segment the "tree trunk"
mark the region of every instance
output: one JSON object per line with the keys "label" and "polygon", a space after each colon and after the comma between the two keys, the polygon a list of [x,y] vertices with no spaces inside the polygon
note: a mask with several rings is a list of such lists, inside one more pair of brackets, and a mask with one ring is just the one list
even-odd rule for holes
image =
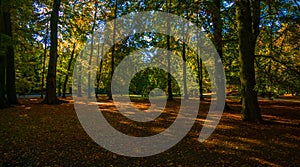
{"label": "tree trunk", "polygon": [[[172,80],[171,75],[170,71],[171,72],[170,58],[170,54],[168,51],[167,60],[167,64],[168,76],[167,81],[168,79],[168,100],[173,100],[172,86],[172,82],[171,82]],[[170,35],[168,35],[167,38],[167,50],[170,51],[171,51],[170,46]],[[167,24],[167,30],[169,33],[167,34],[170,34],[170,22],[168,19]],[[167,1],[168,10],[170,10],[171,5],[171,1],[169,1],[169,4]]]}
{"label": "tree trunk", "polygon": [[[87,91],[88,95],[88,98],[90,99],[92,98],[91,94],[92,88],[93,87],[95,86],[92,86],[91,76],[90,67],[89,65],[88,69],[88,91],[87,89],[88,93]],[[92,62],[93,49],[94,45],[94,32],[92,32],[91,44],[90,53],[89,60],[89,64],[90,66]]]}
{"label": "tree trunk", "polygon": [[[6,100],[5,97],[5,57],[4,55],[0,55],[0,108],[3,108],[7,106]],[[2,42],[1,40],[0,42]]]}
{"label": "tree trunk", "polygon": [[[183,40],[184,40],[182,45],[183,45],[182,55],[183,61],[183,78],[184,94],[184,99],[187,100],[189,98],[187,86],[186,75],[186,60],[187,62],[186,57],[186,46],[185,42],[187,39],[187,35],[186,35],[188,30],[186,29],[188,25],[183,25],[183,29],[182,31],[184,32],[185,36]],[[186,19],[189,19],[189,13],[187,10],[186,13],[187,11],[186,15]],[[188,3],[187,8],[189,8],[189,3],[187,2]]]}
{"label": "tree trunk", "polygon": [[[259,5],[260,4],[258,0],[252,2],[252,7],[249,0],[236,0],[236,15],[238,23],[239,50],[240,72],[241,89],[242,105],[242,120],[245,121],[260,123],[262,120],[257,98],[257,93],[254,88],[255,88],[255,76],[254,61],[255,45],[257,36],[259,33],[259,14],[260,10]],[[255,11],[251,12],[251,7]]]}
{"label": "tree trunk", "polygon": [[58,104],[59,102],[58,98],[56,96],[56,79],[57,59],[57,55],[58,35],[57,37],[58,29],[59,12],[60,4],[60,0],[54,0],[53,6],[53,10],[51,15],[50,22],[51,33],[50,38],[51,43],[50,52],[50,58],[49,62],[47,78],[46,91],[46,96],[44,102],[44,103],[51,104]]}
{"label": "tree trunk", "polygon": [[92,32],[91,43],[90,54],[89,59],[88,78],[88,98],[92,98],[91,93],[91,91],[95,91],[94,86],[94,82],[91,82],[91,76],[90,67],[92,63],[93,54],[94,46],[94,31],[96,24],[97,14],[98,10],[97,12],[98,7],[96,5],[96,9],[94,14],[93,23],[92,30],[91,34]]}
{"label": "tree trunk", "polygon": [[45,46],[44,50],[43,61],[42,76],[41,92],[41,98],[43,98],[44,90],[44,79],[45,75],[46,61],[47,51],[47,47],[48,33],[49,33],[48,30],[49,32],[48,23],[47,26],[46,35],[44,41]]}
{"label": "tree trunk", "polygon": [[71,69],[73,61],[73,58],[75,53],[76,43],[75,44],[74,42],[73,47],[70,59],[68,63],[67,73],[65,77],[64,83],[63,84],[62,97],[65,98],[66,98],[66,89],[68,81],[69,75],[71,73]]}
{"label": "tree trunk", "polygon": [[100,39],[99,41],[98,50],[97,65],[98,65],[99,58],[101,59],[100,61],[99,70],[97,70],[97,76],[96,80],[97,78],[96,91],[96,98],[98,98],[100,82],[101,77],[102,67],[103,62],[102,57],[104,53],[104,43],[105,45],[104,40],[102,44],[101,54],[101,58],[99,57],[100,43]]}
{"label": "tree trunk", "polygon": [[[79,64],[78,71],[78,80],[77,91],[77,95],[78,97],[82,97],[82,86],[81,88],[82,80],[82,64]],[[80,58],[82,61],[83,55],[83,51],[85,50],[82,50],[80,54]]]}
{"label": "tree trunk", "polygon": [[60,57],[60,63],[59,61],[60,66],[60,70],[57,72],[59,72],[58,79],[58,86],[57,89],[59,98],[60,97],[62,96],[62,90],[61,92],[62,88],[62,74],[63,76],[62,67],[63,69],[62,61],[62,57]]}
{"label": "tree trunk", "polygon": [[[223,43],[222,32],[223,26],[221,18],[221,1],[219,0],[213,0],[213,1],[215,8],[213,11],[212,17],[214,33],[214,43],[217,51],[223,63]],[[227,103],[226,101],[224,109],[227,110],[231,110],[231,109]]]}
{"label": "tree trunk", "polygon": [[189,98],[188,93],[187,87],[186,76],[186,53],[185,42],[183,42],[183,50],[182,54],[183,58],[183,78],[184,94],[184,99],[187,100]]}
{"label": "tree trunk", "polygon": [[[10,44],[6,49],[6,84],[7,102],[10,104],[19,104],[18,100],[16,96],[15,77],[15,72],[14,53],[14,49],[13,44]],[[11,20],[10,11],[4,11],[3,13],[5,25],[5,34],[11,38],[12,41],[12,24]]]}
{"label": "tree trunk", "polygon": [[97,53],[96,62],[97,66],[96,79],[96,83],[95,96],[97,100],[98,98],[98,92],[100,79],[99,76],[98,64],[99,66],[98,62],[99,64],[100,49],[101,37],[99,37],[99,39],[97,47]]}
{"label": "tree trunk", "polygon": [[100,61],[99,70],[97,70],[97,76],[96,80],[97,78],[96,91],[96,98],[98,98],[99,93],[100,81],[101,77],[102,67],[103,62],[102,59]]}
{"label": "tree trunk", "polygon": [[[197,63],[197,74],[199,85],[199,94],[200,100],[205,100],[203,94],[203,75],[202,64],[203,64],[201,59],[199,55],[200,55],[199,51],[200,39],[198,32],[197,35],[197,55],[196,59]],[[199,14],[197,14],[197,20],[196,24],[199,29]]]}
{"label": "tree trunk", "polygon": [[111,61],[111,73],[110,77],[111,77],[109,81],[108,94],[108,98],[109,100],[113,100],[112,95],[111,87],[112,79],[114,71],[114,62],[115,50],[115,46],[116,30],[116,22],[117,14],[118,4],[118,0],[116,0],[114,15],[114,19],[113,34],[113,44],[112,48]]}
{"label": "tree trunk", "polygon": [[[2,52],[0,52],[0,108],[3,108],[7,106],[6,100],[5,97],[5,75],[6,63],[5,54]],[[0,14],[0,32],[1,34],[5,34],[5,29],[4,24],[5,26],[3,12],[1,9]],[[4,40],[0,34],[0,50],[4,50],[4,45],[3,47],[4,41]],[[0,0],[0,7],[2,10],[2,1]]]}

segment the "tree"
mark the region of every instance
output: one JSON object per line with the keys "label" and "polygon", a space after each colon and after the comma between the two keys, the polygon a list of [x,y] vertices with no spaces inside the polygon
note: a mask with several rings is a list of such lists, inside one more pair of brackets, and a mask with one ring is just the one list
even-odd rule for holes
{"label": "tree", "polygon": [[60,0],[54,0],[53,6],[53,10],[51,14],[50,23],[51,34],[50,35],[51,46],[50,47],[50,58],[49,62],[47,78],[46,91],[46,96],[44,100],[44,103],[51,104],[56,104],[60,102],[56,96],[56,76],[57,60],[58,54],[57,56],[58,36],[58,24],[59,16]]}
{"label": "tree", "polygon": [[254,67],[255,51],[256,41],[259,34],[260,12],[260,0],[254,0],[250,2],[250,0],[236,0],[236,16],[238,24],[239,50],[240,72],[241,89],[242,105],[242,120],[245,121],[261,123],[262,119],[258,102],[257,97],[257,93],[255,89],[255,71]]}
{"label": "tree", "polygon": [[66,98],[66,90],[69,77],[70,73],[71,75],[71,70],[72,66],[75,53],[76,45],[76,41],[73,45],[73,47],[70,59],[68,63],[67,71],[63,85],[62,96],[64,98]]}
{"label": "tree", "polygon": [[[221,15],[221,1],[219,0],[213,0],[213,4],[214,8],[212,16],[213,30],[214,30],[213,35],[214,35],[213,40],[214,43],[217,51],[222,61],[223,61],[223,40],[222,36],[223,26]],[[225,103],[225,110],[230,110],[230,108],[226,102]]]}
{"label": "tree", "polygon": [[1,22],[0,27],[0,61],[0,108],[4,108],[6,106],[5,91],[5,69],[6,63],[5,58],[5,54],[4,49],[5,51],[4,40],[4,36],[5,32],[3,11],[2,0],[0,0],[0,24]]}
{"label": "tree", "polygon": [[[199,90],[198,90],[200,95],[199,96],[200,100],[204,100],[203,91],[203,72],[202,68],[203,64],[201,59],[199,55],[200,55],[199,50],[200,52],[199,44],[200,46],[199,40],[200,42],[199,37],[200,39],[198,32],[197,34],[197,48],[196,52],[197,52],[196,58],[197,66],[197,77],[199,85]],[[198,7],[197,8],[196,22],[197,27],[201,26],[199,24],[200,21],[199,20],[200,6]]]}
{"label": "tree", "polygon": [[[185,41],[187,40],[187,35],[186,35],[188,30],[185,28],[189,25],[184,25],[183,27],[183,31],[185,35],[185,36],[182,43],[183,47],[182,51],[183,65],[183,84],[184,90],[183,88],[184,92],[183,91],[184,95],[184,99],[187,100],[189,97],[187,89],[187,85],[186,70],[187,70],[186,63],[187,59],[186,58],[186,45]],[[184,14],[186,12],[186,19],[190,18],[189,17],[189,11],[185,11],[184,10]],[[187,2],[187,7],[189,7],[189,2]],[[180,3],[178,3],[178,6],[182,4]]]}
{"label": "tree", "polygon": [[43,62],[42,73],[42,77],[41,92],[41,98],[43,98],[44,85],[44,81],[46,66],[47,49],[48,45],[47,47],[48,33],[49,29],[47,24],[46,26],[47,28],[45,37],[44,42],[45,47],[44,47]]}
{"label": "tree", "polygon": [[115,48],[116,32],[116,20],[117,16],[118,4],[118,0],[116,0],[115,5],[114,14],[113,19],[114,17],[113,23],[114,21],[113,28],[113,44],[111,52],[111,66],[110,77],[109,88],[108,95],[108,99],[110,100],[114,99],[112,98],[111,85],[112,79],[114,71],[115,56],[115,52],[116,48]]}
{"label": "tree", "polygon": [[103,59],[104,49],[104,44],[105,44],[103,40],[102,44],[101,53],[101,57],[100,56],[100,50],[101,38],[99,38],[99,40],[97,52],[97,66],[99,62],[99,58],[101,58],[100,62],[99,69],[97,70],[96,79],[96,93],[95,95],[98,100],[99,89],[101,76],[101,74],[103,65],[103,61],[102,57]]}
{"label": "tree", "polygon": [[[168,100],[173,100],[172,84],[171,72],[170,69],[171,71],[170,56],[170,52],[169,53],[168,51],[167,58],[167,62],[168,62],[167,66],[168,74],[168,80],[167,78],[168,84]],[[169,51],[171,50],[170,43],[170,35],[167,35],[167,48]],[[169,13],[171,10],[171,2],[170,0],[168,4],[168,1],[166,1]],[[170,23],[171,22],[167,21],[167,30],[169,33],[167,34],[170,34]]]}
{"label": "tree", "polygon": [[15,54],[14,53],[14,49],[12,41],[13,40],[12,29],[12,25],[10,11],[10,7],[7,8],[9,9],[4,10],[2,14],[3,19],[4,23],[4,34],[8,37],[9,37],[11,42],[6,47],[5,51],[6,59],[6,86],[7,102],[10,104],[17,104],[19,103],[16,96],[15,77],[15,67],[14,58]]}
{"label": "tree", "polygon": [[[93,19],[93,25],[91,31],[91,43],[90,52],[89,61],[89,65],[91,65],[92,61],[93,53],[94,49],[94,45],[95,31],[94,33],[96,26],[97,22],[96,24],[98,10],[98,6],[96,5],[95,4],[95,9]],[[88,75],[88,98],[92,98],[91,95],[91,81],[92,83],[91,78],[91,73],[89,68],[88,72],[89,70]]]}

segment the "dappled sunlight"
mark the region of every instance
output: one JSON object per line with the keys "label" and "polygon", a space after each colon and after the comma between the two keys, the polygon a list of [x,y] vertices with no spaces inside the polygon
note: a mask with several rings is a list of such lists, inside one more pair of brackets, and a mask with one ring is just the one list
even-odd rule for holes
{"label": "dappled sunlight", "polygon": [[239,142],[244,142],[258,145],[262,145],[264,144],[260,141],[255,139],[242,137],[238,137],[237,140],[241,141]]}
{"label": "dappled sunlight", "polygon": [[[209,109],[209,101],[202,102],[194,125],[186,137],[171,149],[156,156],[138,160],[150,160],[154,161],[159,158],[173,154],[178,158],[185,162],[196,161],[200,159],[202,163],[203,160],[214,158],[210,163],[226,164],[235,166],[239,166],[241,161],[256,165],[265,165],[275,166],[278,164],[288,164],[297,160],[295,156],[299,152],[300,132],[299,127],[295,125],[299,120],[292,116],[299,111],[290,112],[289,110],[284,111],[282,108],[276,108],[268,109],[268,104],[277,102],[260,102],[263,115],[266,120],[273,121],[281,120],[281,123],[252,124],[241,121],[241,115],[239,112],[241,106],[232,101],[228,103],[233,109],[233,111],[225,111],[218,125],[211,136],[200,144],[198,138]],[[22,100],[21,105],[14,108],[5,109],[0,112],[1,139],[0,143],[4,143],[12,148],[5,148],[7,151],[14,152],[12,149],[24,148],[24,144],[46,153],[56,150],[65,153],[67,148],[68,153],[61,154],[63,157],[68,156],[73,157],[77,155],[81,157],[82,161],[88,161],[92,156],[96,162],[109,161],[115,161],[119,159],[126,161],[136,161],[132,159],[114,154],[105,150],[92,141],[83,130],[76,116],[72,103],[64,103],[54,106],[39,104],[34,101]],[[99,107],[106,119],[113,127],[121,132],[130,136],[144,137],[151,136],[164,132],[168,135],[172,134],[165,130],[171,125],[177,117],[179,107],[179,103],[175,100],[168,103],[162,114],[155,120],[148,122],[138,122],[128,119],[119,112],[112,101],[101,101],[92,104]],[[140,108],[150,105],[146,102],[135,102]],[[6,159],[17,158],[16,156],[6,154]],[[40,154],[36,154],[37,158],[42,156]],[[21,139],[16,142],[16,138]],[[14,141],[13,145],[10,141]]]}
{"label": "dappled sunlight", "polygon": [[262,165],[274,166],[275,167],[279,167],[281,166],[276,163],[273,163],[268,161],[261,158],[255,157],[249,157],[249,159],[257,161],[257,163],[261,164]]}
{"label": "dappled sunlight", "polygon": [[232,114],[234,113],[225,113],[227,112],[223,113],[223,117],[227,117],[231,119],[240,120],[242,119],[240,118],[242,118],[240,113]]}
{"label": "dappled sunlight", "polygon": [[292,140],[298,140],[300,143],[300,136],[298,136],[287,133],[288,134],[284,134],[284,137],[288,138]]}
{"label": "dappled sunlight", "polygon": [[264,114],[262,115],[265,120],[275,121],[276,122],[281,123],[285,123],[293,125],[300,126],[300,120],[290,119],[283,118],[279,116],[270,115],[266,115]]}

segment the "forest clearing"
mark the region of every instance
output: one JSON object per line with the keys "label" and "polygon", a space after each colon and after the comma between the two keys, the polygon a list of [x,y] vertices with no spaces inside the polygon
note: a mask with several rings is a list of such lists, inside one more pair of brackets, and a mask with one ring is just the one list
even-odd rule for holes
{"label": "forest clearing", "polygon": [[296,0],[213,0],[209,1],[197,0],[78,0],[71,1],[60,0],[0,0],[0,166],[175,166],[300,166],[300,3]]}

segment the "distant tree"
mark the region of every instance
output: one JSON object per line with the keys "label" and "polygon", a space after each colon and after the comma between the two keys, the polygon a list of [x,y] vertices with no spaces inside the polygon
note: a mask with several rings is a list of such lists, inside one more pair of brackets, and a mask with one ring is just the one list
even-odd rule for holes
{"label": "distant tree", "polygon": [[70,59],[68,63],[67,72],[65,76],[65,79],[63,84],[62,93],[62,97],[65,98],[66,98],[66,93],[67,85],[69,78],[70,73],[71,75],[71,70],[74,58],[75,55],[76,43],[74,43],[73,46],[71,55]]}
{"label": "distant tree", "polygon": [[113,23],[114,21],[113,28],[113,44],[111,54],[111,63],[110,80],[108,90],[109,90],[108,93],[108,99],[110,100],[114,99],[112,98],[111,85],[112,79],[114,71],[115,56],[115,52],[116,48],[115,46],[116,30],[116,20],[117,16],[118,4],[118,0],[116,0],[115,4],[114,13],[113,19],[114,17]]}
{"label": "distant tree", "polygon": [[[173,100],[173,96],[172,85],[171,70],[170,72],[171,68],[170,59],[171,59],[170,57],[170,53],[169,51],[167,57],[168,62],[167,66],[168,74],[168,100]],[[167,38],[167,49],[170,51],[171,50],[170,43],[171,42],[170,39],[170,35],[168,35]],[[171,10],[171,1],[166,1],[167,5],[167,9],[169,13]],[[170,31],[170,23],[171,22],[167,21],[167,31]]]}
{"label": "distant tree", "polygon": [[42,75],[41,91],[41,98],[43,98],[44,94],[44,81],[46,66],[46,62],[47,52],[48,48],[47,50],[48,44],[47,45],[48,41],[47,43],[48,39],[48,32],[49,30],[48,25],[46,25],[47,29],[46,28],[46,33],[44,41],[45,48],[44,46],[43,60]]}
{"label": "distant tree", "polygon": [[[186,73],[187,75],[186,70],[187,70],[186,63],[187,59],[186,52],[186,45],[185,41],[187,41],[187,37],[186,35],[188,30],[187,29],[187,25],[183,25],[183,31],[185,35],[185,36],[182,43],[183,47],[182,51],[183,67],[183,88],[184,98],[186,101],[189,97],[187,87],[187,80]],[[184,11],[186,19],[189,19],[189,11],[187,10],[188,11]],[[186,4],[187,8],[188,9],[190,5],[188,1]],[[180,3],[178,3],[178,6],[182,4]]]}

